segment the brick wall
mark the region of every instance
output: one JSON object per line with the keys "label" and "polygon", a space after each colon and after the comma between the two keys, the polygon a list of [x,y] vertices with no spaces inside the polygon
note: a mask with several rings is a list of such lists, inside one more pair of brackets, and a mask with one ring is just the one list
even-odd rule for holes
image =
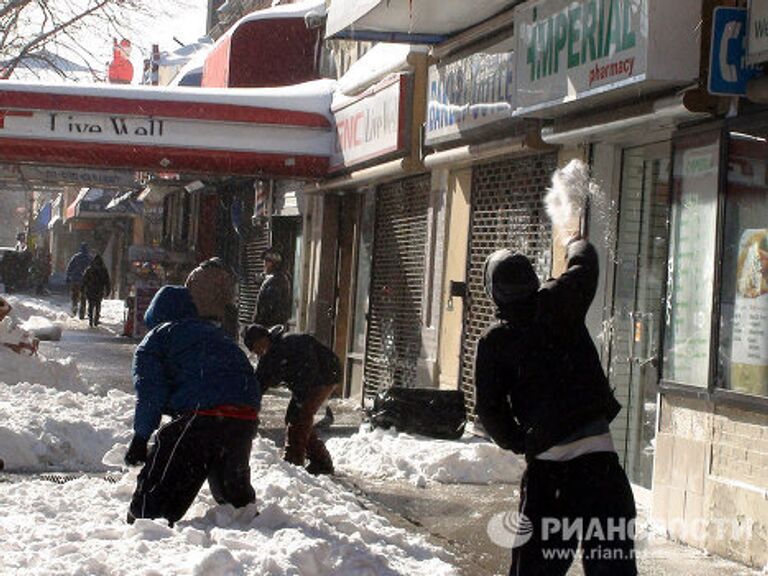
{"label": "brick wall", "polygon": [[717,405],[704,401],[663,396],[654,471],[652,520],[668,532],[669,537],[760,568],[768,562],[768,415]]}

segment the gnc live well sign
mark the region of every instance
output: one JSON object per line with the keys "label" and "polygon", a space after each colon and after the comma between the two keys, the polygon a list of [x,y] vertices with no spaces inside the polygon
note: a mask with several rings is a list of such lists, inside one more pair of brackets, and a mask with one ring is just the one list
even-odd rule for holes
{"label": "gnc live well sign", "polygon": [[331,161],[331,169],[347,168],[400,151],[405,150],[406,104],[409,84],[407,76],[397,76],[386,80],[353,99],[334,104],[333,110],[336,122],[336,145]]}
{"label": "gnc live well sign", "polygon": [[702,13],[700,0],[539,0],[522,4],[515,15],[518,115],[556,107],[589,97],[623,88],[659,88],[693,80],[698,76],[699,50],[698,24]]}

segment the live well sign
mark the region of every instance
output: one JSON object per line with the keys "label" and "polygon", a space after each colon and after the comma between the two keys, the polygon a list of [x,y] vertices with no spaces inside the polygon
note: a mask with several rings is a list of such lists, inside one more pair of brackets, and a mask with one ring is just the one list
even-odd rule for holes
{"label": "live well sign", "polygon": [[336,127],[336,140],[334,152],[331,158],[331,169],[349,168],[377,158],[406,150],[406,116],[410,84],[408,76],[400,75],[388,79],[368,90],[358,97],[334,106],[334,112]]}

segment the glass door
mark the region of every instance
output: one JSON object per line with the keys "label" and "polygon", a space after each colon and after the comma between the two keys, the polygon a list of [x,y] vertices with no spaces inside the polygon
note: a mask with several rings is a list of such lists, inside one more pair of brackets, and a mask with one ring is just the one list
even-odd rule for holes
{"label": "glass door", "polygon": [[614,264],[615,276],[611,338],[609,380],[624,408],[611,426],[616,446],[631,481],[650,488],[654,455],[659,371],[659,355],[663,318],[668,236],[667,228],[670,166],[670,144],[666,142],[649,146],[624,149],[622,156],[622,179],[618,218],[618,230]]}

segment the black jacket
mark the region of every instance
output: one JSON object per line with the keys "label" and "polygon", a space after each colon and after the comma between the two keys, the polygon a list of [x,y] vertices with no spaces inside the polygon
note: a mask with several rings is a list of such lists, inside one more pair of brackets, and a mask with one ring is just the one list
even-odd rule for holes
{"label": "black jacket", "polygon": [[287,276],[280,270],[275,273],[266,277],[260,288],[256,303],[253,322],[268,327],[287,323],[291,315],[291,285]]}
{"label": "black jacket", "polygon": [[88,298],[93,300],[102,298],[109,294],[110,290],[110,279],[109,274],[104,264],[100,261],[95,259],[86,269],[82,277],[82,288]]}
{"label": "black jacket", "polygon": [[308,334],[289,334],[273,335],[270,348],[259,360],[256,372],[256,376],[263,389],[284,383],[296,396],[301,397],[314,388],[333,384],[341,381],[341,369],[339,360],[333,351]]}
{"label": "black jacket", "polygon": [[598,260],[594,247],[583,239],[569,245],[567,269],[559,278],[548,280],[531,298],[499,311],[500,321],[485,332],[478,343],[475,366],[476,412],[482,424],[495,442],[502,447],[531,458],[566,439],[591,422],[604,418],[610,422],[618,413],[621,407],[615,398],[602,369],[597,351],[583,321],[595,294],[598,278]]}

